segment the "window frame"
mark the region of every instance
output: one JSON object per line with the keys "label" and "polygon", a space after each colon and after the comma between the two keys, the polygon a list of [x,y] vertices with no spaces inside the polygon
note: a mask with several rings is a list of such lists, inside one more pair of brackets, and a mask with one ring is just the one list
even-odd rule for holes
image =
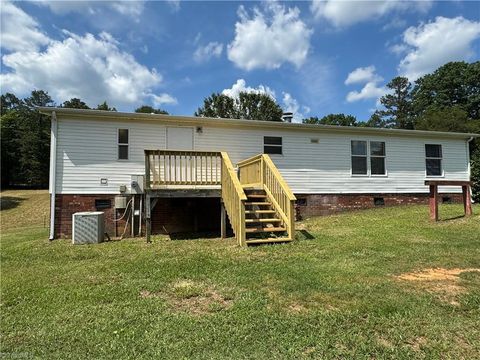
{"label": "window frame", "polygon": [[[350,172],[352,177],[368,177],[369,175],[369,163],[368,165],[369,159],[368,155],[369,151],[368,140],[355,139],[351,139],[349,144],[350,146]],[[358,157],[367,159],[366,160],[366,173],[364,174],[354,174],[353,171],[353,157]],[[364,142],[366,143],[365,150],[366,148],[365,155],[354,155],[353,152],[352,143],[353,141]]]}
{"label": "window frame", "polygon": [[[131,131],[129,127],[119,127],[116,132],[117,154],[117,161],[129,161],[130,159],[130,141]],[[127,130],[127,143],[120,143],[119,135],[120,131],[121,130]],[[127,146],[127,158],[125,159],[120,158],[120,146]]]}
{"label": "window frame", "polygon": [[[349,143],[350,149],[350,173],[351,177],[388,177],[387,156],[387,141],[383,140],[374,140],[362,138],[351,138]],[[379,142],[384,143],[385,156],[374,155],[373,157],[384,158],[385,174],[372,174],[371,169],[371,157],[372,159],[370,142]],[[353,174],[352,158],[353,156],[362,157],[366,157],[367,161],[367,170],[366,174]],[[359,141],[366,142],[366,156],[358,155],[353,155],[352,150],[352,141]]]}
{"label": "window frame", "polygon": [[[283,150],[283,137],[281,136],[264,135],[263,138],[263,154],[266,154],[270,156],[272,155],[277,156],[282,156],[284,155]],[[266,144],[265,142],[266,138],[276,138],[280,139],[280,144]],[[266,152],[265,149],[266,146],[271,147],[278,148],[280,149],[280,153],[274,153]]]}
{"label": "window frame", "polygon": [[[443,178],[445,174],[443,164],[443,148],[442,144],[434,143],[426,143],[424,144],[425,158],[425,177],[428,178]],[[437,175],[429,175],[428,173],[427,164],[427,160],[430,160],[428,159],[435,160],[439,160],[440,162],[440,166],[441,174]],[[427,156],[427,146],[429,145],[440,146],[440,157],[431,157]]]}

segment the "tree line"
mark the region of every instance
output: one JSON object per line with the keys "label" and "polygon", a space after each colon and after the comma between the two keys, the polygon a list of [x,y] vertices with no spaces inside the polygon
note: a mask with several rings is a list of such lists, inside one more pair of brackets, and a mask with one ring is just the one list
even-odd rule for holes
{"label": "tree line", "polygon": [[[381,108],[375,111],[367,121],[358,121],[355,116],[341,113],[302,119],[303,123],[310,124],[407,129],[455,132],[469,132],[480,133],[480,63],[451,62],[442,66],[435,71],[420,78],[412,84],[406,77],[396,77],[387,84],[387,93],[380,98]],[[20,99],[11,93],[1,94],[1,147],[2,167],[1,178],[2,186],[22,185],[34,187],[44,187],[48,186],[50,133],[50,119],[36,110],[35,106],[56,106],[48,93],[42,90],[34,90],[28,98]],[[214,93],[204,99],[203,103],[193,115],[198,116],[216,118],[230,118],[271,121],[282,121],[283,109],[271,96],[263,93],[242,92],[236,98],[220,93]],[[474,197],[480,202],[480,145],[471,142],[472,175]],[[66,108],[91,109],[82,99],[73,98],[58,105]],[[140,113],[169,114],[164,110],[145,105],[134,110]],[[109,111],[116,111],[115,107],[110,107],[105,100],[93,109]]]}

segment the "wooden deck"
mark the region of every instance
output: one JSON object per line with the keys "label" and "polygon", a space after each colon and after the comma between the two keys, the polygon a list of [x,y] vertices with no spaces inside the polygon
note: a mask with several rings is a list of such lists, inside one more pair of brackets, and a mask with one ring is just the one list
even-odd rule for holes
{"label": "wooden deck", "polygon": [[294,237],[294,207],[295,197],[268,155],[261,154],[237,163],[238,173],[226,152],[155,150],[145,150],[145,189],[146,195],[145,208],[147,241],[150,241],[151,229],[151,211],[160,197],[221,197],[222,237],[226,235],[226,217],[227,215],[238,243],[242,246],[247,244],[292,241]]}

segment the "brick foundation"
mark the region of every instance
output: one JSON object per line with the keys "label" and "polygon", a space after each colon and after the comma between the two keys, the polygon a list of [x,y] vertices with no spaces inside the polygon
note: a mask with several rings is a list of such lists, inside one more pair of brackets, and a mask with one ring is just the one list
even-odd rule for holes
{"label": "brick foundation", "polygon": [[[415,204],[428,204],[429,193],[421,194],[415,193],[413,194],[296,194],[297,200],[296,210],[297,218],[306,218],[311,216],[328,215],[347,211],[372,208],[376,207]],[[451,194],[440,194],[440,198],[456,203],[462,203],[462,194],[453,193]],[[377,199],[377,205],[374,203]]]}

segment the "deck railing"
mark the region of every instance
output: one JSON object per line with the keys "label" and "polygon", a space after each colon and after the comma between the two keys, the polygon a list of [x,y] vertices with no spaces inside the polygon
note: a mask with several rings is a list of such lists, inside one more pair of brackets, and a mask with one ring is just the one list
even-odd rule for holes
{"label": "deck railing", "polygon": [[164,186],[177,185],[203,185],[212,186],[221,184],[221,171],[222,161],[220,152],[188,151],[166,150],[145,150],[145,172],[146,176],[145,180],[147,189],[160,188]]}
{"label": "deck railing", "polygon": [[238,244],[242,246],[246,244],[245,225],[245,202],[247,198],[240,183],[234,168],[228,155],[225,151],[221,153],[222,162],[221,183],[222,198],[226,210],[230,220],[231,225],[236,237]]}
{"label": "deck railing", "polygon": [[272,161],[270,157],[266,154],[261,154],[242,161],[237,164],[239,169],[240,183],[244,186],[248,185],[253,186],[259,186],[263,188],[287,227],[287,231],[290,238],[294,239],[294,230],[295,212],[294,208],[296,198]]}

